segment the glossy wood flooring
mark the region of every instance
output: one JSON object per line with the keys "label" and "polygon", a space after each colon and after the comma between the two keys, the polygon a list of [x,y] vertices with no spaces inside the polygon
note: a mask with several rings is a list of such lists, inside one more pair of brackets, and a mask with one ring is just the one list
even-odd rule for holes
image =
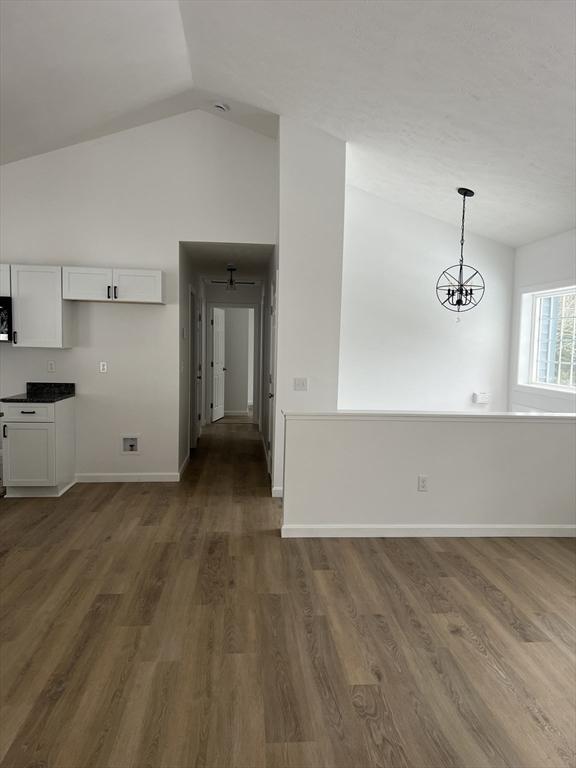
{"label": "glossy wood flooring", "polygon": [[3,568],[0,732],[3,768],[227,768],[365,768],[571,767],[575,765],[575,564],[573,543],[566,540],[280,540],[280,505],[270,498],[259,436],[252,424],[221,424],[210,427],[182,484],[78,485],[60,500],[3,501],[0,516]]}

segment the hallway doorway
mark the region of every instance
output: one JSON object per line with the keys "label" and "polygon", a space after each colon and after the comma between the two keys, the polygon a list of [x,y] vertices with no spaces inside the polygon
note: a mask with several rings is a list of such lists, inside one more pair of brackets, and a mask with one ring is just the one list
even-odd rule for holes
{"label": "hallway doorway", "polygon": [[257,425],[257,436],[263,445],[268,473],[272,466],[274,419],[273,399],[275,390],[275,314],[274,310],[277,274],[277,255],[274,245],[243,243],[180,242],[179,265],[180,307],[180,401],[179,452],[180,478],[202,443],[206,428],[223,420]]}
{"label": "hallway doorway", "polygon": [[211,383],[209,390],[211,394],[211,421],[215,422],[227,417],[239,417],[248,422],[254,421],[254,382],[260,377],[259,364],[259,356],[254,355],[259,345],[259,336],[255,322],[255,306],[224,305],[211,307],[209,351],[212,350],[210,367]]}

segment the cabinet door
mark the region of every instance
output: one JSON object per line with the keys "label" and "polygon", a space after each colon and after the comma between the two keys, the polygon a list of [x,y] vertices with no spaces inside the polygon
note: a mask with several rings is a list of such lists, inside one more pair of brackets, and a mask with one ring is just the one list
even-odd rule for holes
{"label": "cabinet door", "polygon": [[11,282],[13,325],[14,334],[16,334],[15,345],[26,347],[65,347],[63,331],[64,313],[62,297],[61,274],[61,267],[29,265],[11,265]]}
{"label": "cabinet door", "polygon": [[10,297],[11,293],[10,280],[10,265],[6,264],[0,264],[0,296]]}
{"label": "cabinet door", "polygon": [[4,485],[9,486],[52,486],[56,484],[54,433],[54,423],[3,423],[3,463]]}
{"label": "cabinet door", "polygon": [[114,299],[121,302],[159,303],[163,303],[163,282],[162,271],[158,270],[128,269],[113,269]]}
{"label": "cabinet door", "polygon": [[62,267],[62,284],[63,298],[67,300],[84,300],[103,301],[112,299],[113,274],[112,276],[112,268],[87,267]]}

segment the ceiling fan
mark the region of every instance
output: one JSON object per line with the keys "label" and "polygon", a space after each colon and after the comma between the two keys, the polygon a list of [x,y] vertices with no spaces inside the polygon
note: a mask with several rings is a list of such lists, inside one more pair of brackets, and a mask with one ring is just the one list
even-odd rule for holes
{"label": "ceiling fan", "polygon": [[211,284],[221,284],[226,286],[225,290],[236,290],[237,285],[255,285],[255,281],[239,281],[234,279],[234,273],[238,270],[235,266],[229,264],[226,268],[229,274],[228,280],[211,280]]}

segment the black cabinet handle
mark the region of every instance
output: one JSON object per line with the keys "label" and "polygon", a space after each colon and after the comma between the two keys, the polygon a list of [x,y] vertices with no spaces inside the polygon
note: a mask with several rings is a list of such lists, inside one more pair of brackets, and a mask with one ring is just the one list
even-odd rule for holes
{"label": "black cabinet handle", "polygon": [[110,299],[111,297],[111,287],[109,284],[107,287],[107,298]]}
{"label": "black cabinet handle", "polygon": [[31,415],[36,413],[36,411],[34,410],[25,411],[27,410],[21,410],[21,414],[24,414]]}
{"label": "black cabinet handle", "polygon": [[16,346],[17,342],[17,332],[15,331],[13,331],[13,342]]}
{"label": "black cabinet handle", "polygon": [[3,438],[7,438],[7,426],[5,423],[3,426]]}
{"label": "black cabinet handle", "polygon": [[117,299],[118,297],[118,288],[115,284],[114,289],[114,299]]}

